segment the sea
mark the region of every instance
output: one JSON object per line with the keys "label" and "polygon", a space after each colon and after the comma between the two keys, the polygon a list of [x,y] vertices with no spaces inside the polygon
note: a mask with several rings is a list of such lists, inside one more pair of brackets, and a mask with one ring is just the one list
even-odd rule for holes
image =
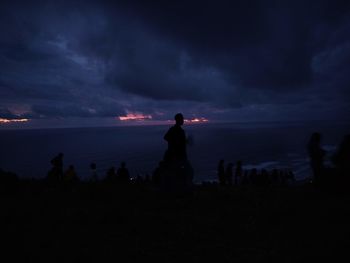
{"label": "sea", "polygon": [[[90,166],[92,162],[96,163],[98,176],[102,179],[110,167],[118,168],[121,162],[125,161],[132,177],[151,175],[163,157],[167,144],[163,137],[170,127],[166,125],[147,126],[136,126],[76,128],[9,130],[0,130],[0,169],[14,172],[23,178],[44,178],[51,167],[50,160],[60,152],[64,153],[64,166],[65,170],[70,164],[74,166],[80,178],[87,179],[91,176]],[[239,160],[243,161],[243,169],[285,169],[293,171],[297,180],[304,180],[311,177],[309,162],[306,146],[311,134],[316,131],[321,133],[323,137],[322,146],[327,151],[326,160],[326,165],[331,166],[331,158],[345,134],[350,134],[350,122],[320,121],[307,121],[302,122],[270,122],[248,123],[211,123],[184,125],[183,127],[190,142],[187,148],[189,160],[194,170],[194,181],[198,183],[205,181],[217,181],[216,169],[220,159],[224,159],[226,164],[230,162],[234,164]]]}

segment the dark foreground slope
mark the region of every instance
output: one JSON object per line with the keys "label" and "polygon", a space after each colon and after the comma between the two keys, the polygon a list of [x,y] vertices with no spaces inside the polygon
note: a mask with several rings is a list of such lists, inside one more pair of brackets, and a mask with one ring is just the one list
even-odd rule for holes
{"label": "dark foreground slope", "polygon": [[73,188],[58,189],[48,188],[38,182],[22,182],[14,188],[2,188],[1,197],[1,239],[5,242],[1,249],[15,259],[21,258],[23,262],[43,261],[48,262],[60,262],[109,261],[120,262],[140,260],[147,262],[154,260],[165,262],[178,262],[186,260],[194,262],[206,260],[218,262],[297,262],[302,260],[335,259],[345,255],[350,239],[350,198],[347,194],[321,190],[308,186],[289,188],[224,188],[216,186],[197,186],[192,196],[174,197],[158,193],[147,186],[119,186],[83,184]]}

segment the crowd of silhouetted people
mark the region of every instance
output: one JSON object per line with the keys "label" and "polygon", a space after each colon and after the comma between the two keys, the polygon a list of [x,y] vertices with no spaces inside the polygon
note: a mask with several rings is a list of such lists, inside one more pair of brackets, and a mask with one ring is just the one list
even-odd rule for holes
{"label": "crowd of silhouetted people", "polygon": [[46,178],[47,182],[48,182],[53,185],[61,183],[70,184],[75,184],[79,182],[80,180],[77,174],[73,165],[69,165],[67,169],[64,172],[63,161],[64,153],[59,153],[58,155],[54,157],[51,161],[52,168],[49,171]]}
{"label": "crowd of silhouetted people", "polygon": [[[175,124],[168,130],[164,137],[168,144],[168,148],[165,153],[163,160],[159,162],[159,166],[154,171],[151,177],[149,174],[144,177],[139,175],[135,178],[131,177],[124,161],[123,161],[118,169],[113,166],[108,169],[105,176],[101,177],[97,174],[97,166],[94,162],[90,164],[91,174],[88,181],[92,182],[103,181],[110,184],[146,183],[153,183],[153,185],[165,190],[166,191],[182,191],[190,189],[192,185],[193,174],[193,170],[187,158],[186,148],[187,140],[185,133],[181,126],[184,124],[183,114],[179,113],[174,116]],[[52,159],[51,162],[52,167],[48,173],[46,180],[53,185],[62,183],[72,185],[80,181],[73,165],[69,165],[68,169],[64,171],[63,162],[64,153],[60,153]]]}
{"label": "crowd of silhouetted people", "polygon": [[[165,135],[164,140],[168,142],[168,147],[162,159],[151,175],[131,177],[128,169],[126,166],[126,162],[122,161],[118,170],[113,166],[108,169],[105,175],[99,175],[97,171],[97,167],[96,163],[90,163],[90,169],[91,173],[87,180],[90,182],[104,182],[111,184],[148,183],[167,191],[176,191],[191,190],[193,183],[193,169],[187,157],[186,146],[188,143],[185,133],[181,126],[185,123],[182,113],[175,114],[175,125],[170,128]],[[316,132],[311,135],[307,146],[307,150],[309,155],[313,176],[313,185],[325,185],[336,182],[342,185],[348,185],[350,182],[350,135],[345,136],[336,151],[331,158],[334,167],[326,167],[324,163],[326,152],[322,146],[322,137],[320,133]],[[264,169],[259,170],[255,168],[251,169],[244,169],[241,161],[226,163],[223,159],[219,161],[217,168],[217,180],[219,185],[224,186],[242,186],[246,185],[261,186],[280,186],[293,185],[295,178],[293,171],[289,169],[274,169],[270,170]],[[60,153],[51,159],[51,168],[48,172],[45,181],[52,185],[57,185],[61,184],[72,185],[79,183],[81,181],[75,169],[74,165],[69,165],[65,170],[63,163],[64,154]],[[0,180],[3,182],[14,182],[18,181],[17,175],[13,173],[4,171],[0,169]]]}
{"label": "crowd of silhouetted people", "polygon": [[[46,181],[53,185],[62,183],[67,184],[75,184],[81,181],[75,170],[74,165],[69,165],[65,171],[63,165],[63,160],[64,154],[60,153],[52,159],[51,162],[52,167],[47,174]],[[131,181],[130,175],[125,162],[121,162],[120,167],[116,170],[114,166],[110,167],[107,171],[105,176],[100,178],[97,172],[97,167],[96,163],[91,163],[90,166],[91,173],[88,179],[89,182],[93,182],[104,181],[112,184],[117,183],[127,183]]]}
{"label": "crowd of silhouetted people", "polygon": [[225,168],[225,160],[220,160],[218,165],[217,170],[218,181],[220,185],[226,185],[230,186],[234,185],[239,186],[245,185],[264,186],[273,185],[278,186],[282,186],[291,185],[295,182],[295,178],[294,174],[292,170],[280,169],[274,169],[270,170],[264,169],[259,170],[255,168],[249,170],[247,169],[244,170],[242,166],[242,161],[237,161],[235,165],[230,161]]}
{"label": "crowd of silhouetted people", "polygon": [[[188,162],[184,144],[181,145],[181,140],[186,140],[180,129],[177,127],[169,130],[165,137],[170,142],[170,146],[165,154],[164,158],[155,169],[151,175],[131,177],[125,162],[121,162],[120,168],[110,167],[104,176],[98,176],[97,171],[97,167],[95,163],[90,163],[91,174],[88,179],[91,182],[104,181],[113,184],[118,183],[122,184],[129,183],[149,183],[160,187],[171,188],[175,186],[184,186],[192,184],[193,172]],[[349,176],[350,172],[350,136],[345,136],[334,155],[331,157],[334,167],[325,167],[324,162],[326,152],[321,145],[322,137],[320,133],[313,133],[308,143],[307,148],[310,159],[310,164],[313,174],[312,180],[314,185],[329,184],[331,180],[343,183],[350,182]],[[217,180],[219,185],[236,186],[252,185],[257,186],[280,186],[293,185],[295,182],[295,176],[292,170],[288,169],[263,169],[259,170],[255,168],[251,169],[244,169],[242,161],[232,162],[225,164],[225,160],[220,160],[217,167]],[[65,171],[63,168],[63,154],[61,152],[51,160],[52,167],[47,176],[47,180],[51,182],[76,183],[80,181],[73,165],[69,165]],[[175,146],[171,145],[171,140],[176,140]],[[176,138],[178,130],[180,138]]]}

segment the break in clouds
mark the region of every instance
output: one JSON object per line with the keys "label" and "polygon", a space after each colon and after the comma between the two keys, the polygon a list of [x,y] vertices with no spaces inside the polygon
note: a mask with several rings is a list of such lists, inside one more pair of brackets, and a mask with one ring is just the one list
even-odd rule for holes
{"label": "break in clouds", "polygon": [[350,2],[344,1],[255,1],[130,1],[61,1],[7,1],[0,3],[0,117],[5,119],[62,120],[71,118],[101,120],[125,115],[131,112],[152,116],[153,121],[170,119],[179,110],[189,117],[203,117],[214,120],[242,121],[316,119],[345,119],[349,113],[350,91],[349,87],[350,71],[348,64],[350,57]]}

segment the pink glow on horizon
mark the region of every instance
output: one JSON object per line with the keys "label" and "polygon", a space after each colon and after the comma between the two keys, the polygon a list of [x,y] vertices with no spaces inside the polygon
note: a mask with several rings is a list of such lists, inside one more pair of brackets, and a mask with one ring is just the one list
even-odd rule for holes
{"label": "pink glow on horizon", "polygon": [[0,124],[10,123],[23,122],[27,122],[30,120],[28,119],[24,119],[26,118],[20,119],[10,119],[0,118]]}
{"label": "pink glow on horizon", "polygon": [[209,120],[203,117],[201,117],[199,118],[185,119],[184,122],[188,124],[199,123],[205,123],[209,122]]}
{"label": "pink glow on horizon", "polygon": [[152,116],[150,115],[145,115],[141,113],[134,113],[128,112],[126,116],[121,116],[117,117],[119,120],[124,121],[138,121],[151,120],[152,118]]}
{"label": "pink glow on horizon", "polygon": [[[130,124],[134,122],[136,125],[136,123],[144,125],[153,124],[165,124],[174,122],[174,120],[159,120],[153,119],[152,115],[148,115],[138,112],[131,112],[127,111],[127,114],[123,116],[119,116],[115,118],[125,123],[131,122],[130,123]],[[207,123],[210,121],[206,118],[202,117],[195,117],[188,119],[184,119],[184,123],[187,124],[200,124]]]}

